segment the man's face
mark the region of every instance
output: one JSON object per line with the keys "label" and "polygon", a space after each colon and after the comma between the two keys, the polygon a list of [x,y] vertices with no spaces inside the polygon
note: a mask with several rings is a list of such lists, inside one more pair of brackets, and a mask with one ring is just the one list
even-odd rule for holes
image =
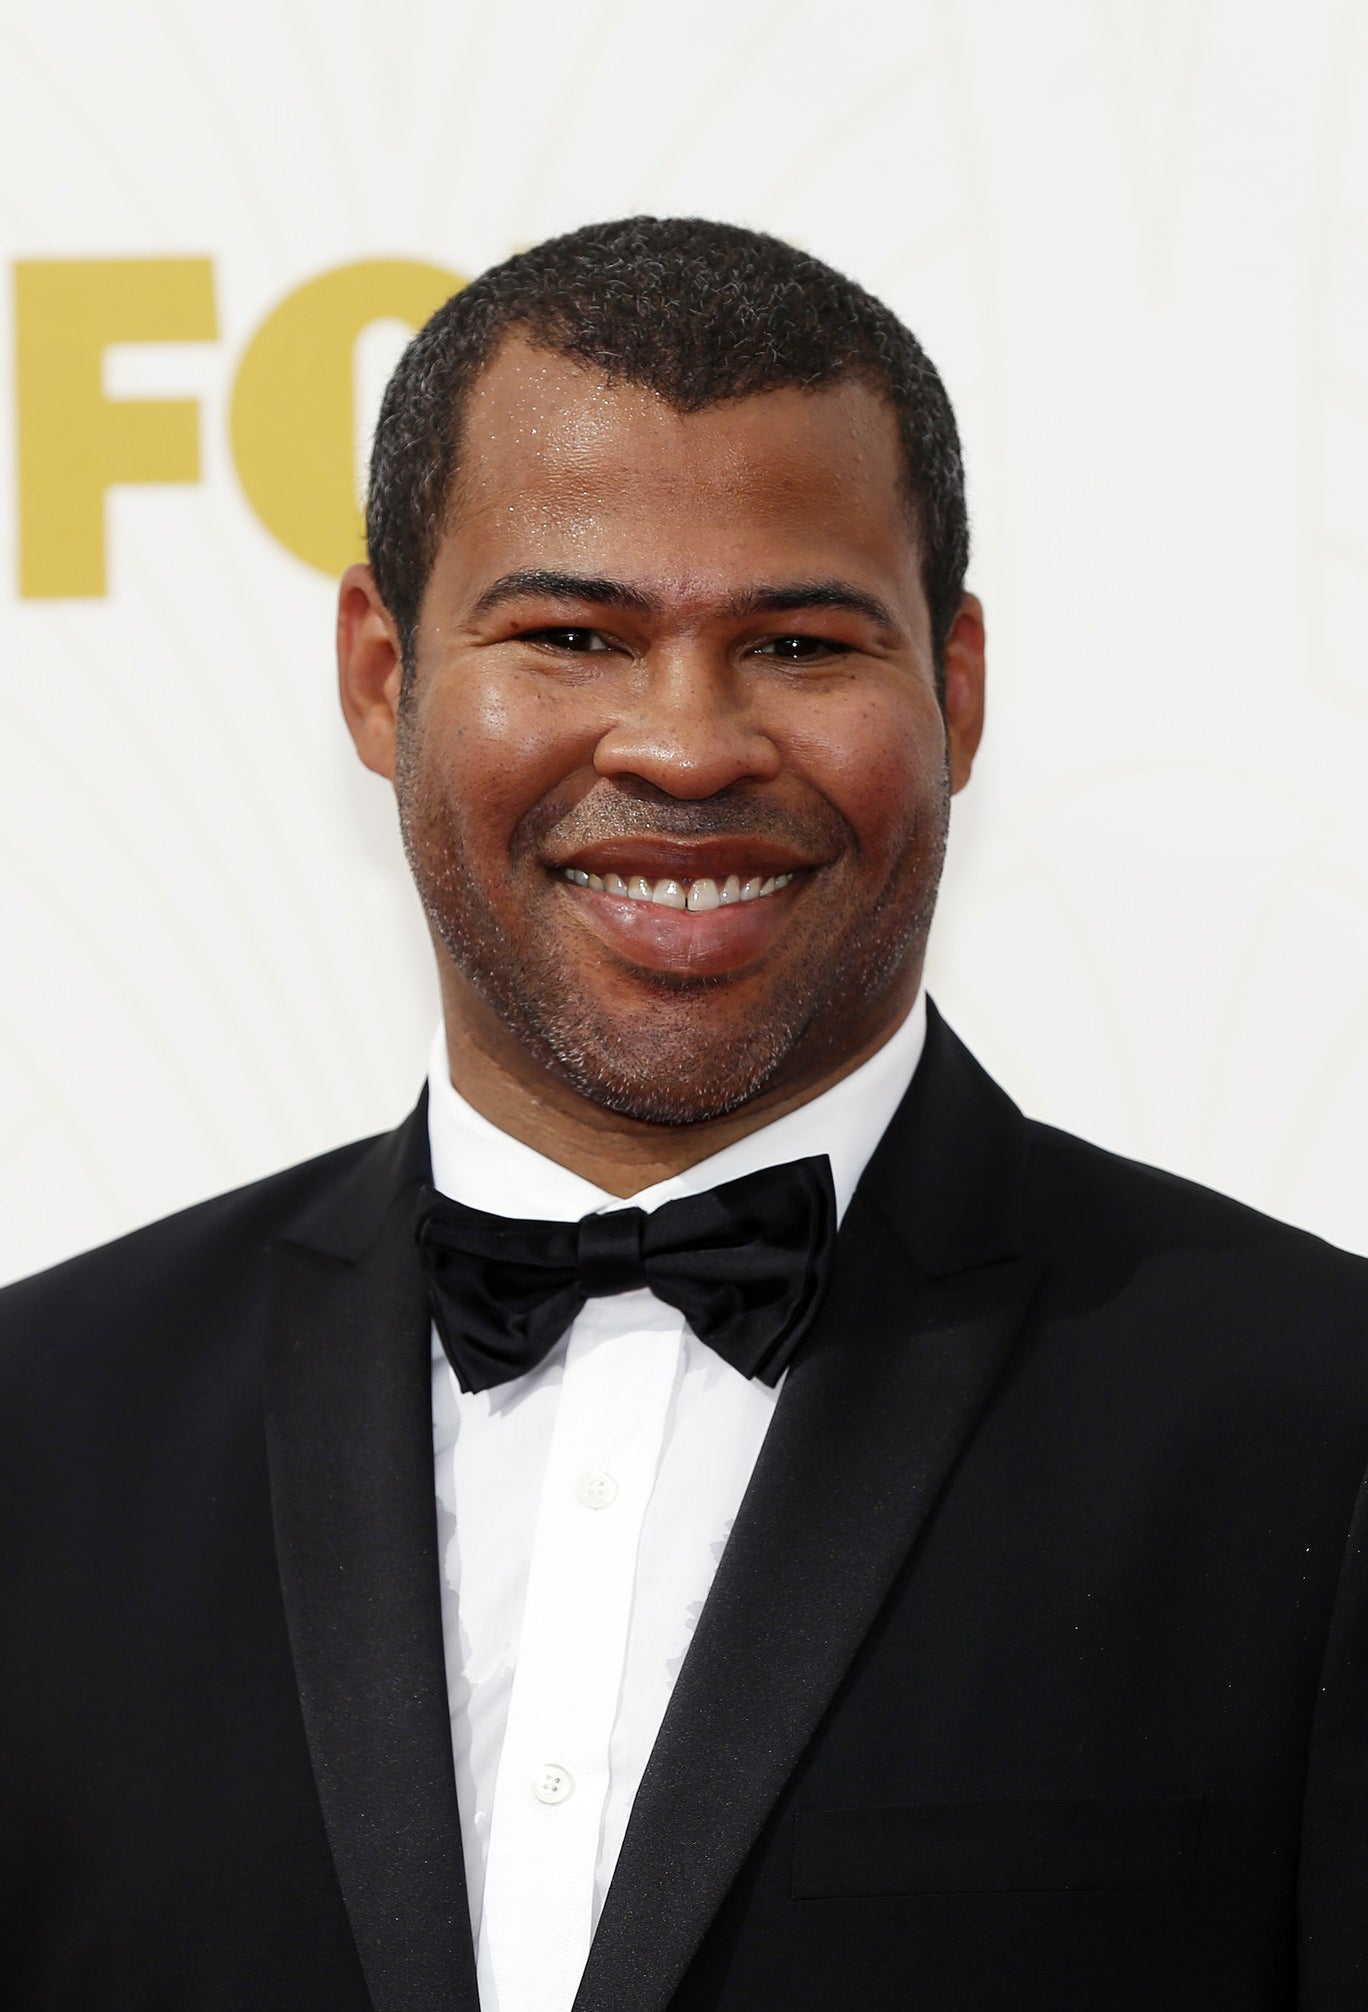
{"label": "man's face", "polygon": [[977,732],[981,628],[970,606],[952,644],[946,718],[937,697],[929,623],[891,409],[863,385],[762,394],[682,417],[641,387],[616,385],[519,339],[506,342],[477,383],[464,420],[458,493],[420,612],[413,668],[399,707],[394,767],[406,850],[443,959],[447,1008],[497,1026],[526,1081],[551,1073],[596,1104],[650,1123],[685,1124],[817,1086],[878,1045],[914,997],[943,856],[950,791],[967,773]]}

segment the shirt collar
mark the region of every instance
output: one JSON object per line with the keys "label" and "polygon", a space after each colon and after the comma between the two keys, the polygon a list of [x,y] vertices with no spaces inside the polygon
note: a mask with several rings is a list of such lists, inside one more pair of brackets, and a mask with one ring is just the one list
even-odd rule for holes
{"label": "shirt collar", "polygon": [[434,1186],[450,1198],[491,1213],[540,1220],[574,1221],[591,1212],[634,1206],[650,1211],[665,1201],[697,1193],[771,1165],[825,1153],[830,1160],[839,1221],[869,1158],[910,1084],[921,1056],[926,1030],[925,994],[920,989],[910,1012],[888,1040],[859,1067],[828,1090],[682,1172],[626,1198],[615,1197],[494,1126],[463,1099],[450,1081],[444,1028],[438,1027],[430,1057],[428,1118]]}

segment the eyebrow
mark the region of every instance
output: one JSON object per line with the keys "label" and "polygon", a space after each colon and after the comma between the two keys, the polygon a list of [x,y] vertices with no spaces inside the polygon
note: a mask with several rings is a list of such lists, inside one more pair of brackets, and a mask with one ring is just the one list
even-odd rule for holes
{"label": "eyebrow", "polygon": [[887,605],[875,595],[842,580],[829,579],[788,583],[745,590],[731,598],[727,605],[727,613],[736,619],[758,614],[775,614],[811,608],[860,613],[885,629],[896,633],[899,626]]}
{"label": "eyebrow", "polygon": [[578,575],[550,570],[532,569],[509,573],[496,580],[477,600],[470,613],[474,617],[487,614],[511,601],[534,598],[577,601],[618,608],[642,614],[659,613],[662,605],[653,595],[605,578]]}
{"label": "eyebrow", "polygon": [[[472,617],[483,616],[512,601],[530,598],[575,601],[647,615],[661,614],[665,604],[657,595],[612,579],[531,568],[502,575],[480,597],[471,610]],[[873,594],[839,578],[781,583],[744,589],[727,599],[722,612],[731,619],[812,609],[852,612],[862,615],[887,631],[899,634],[899,625],[887,605]]]}

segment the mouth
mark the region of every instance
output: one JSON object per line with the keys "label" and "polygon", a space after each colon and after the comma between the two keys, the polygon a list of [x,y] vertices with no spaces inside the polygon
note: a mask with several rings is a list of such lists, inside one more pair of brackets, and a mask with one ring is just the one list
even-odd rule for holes
{"label": "mouth", "polygon": [[712,876],[665,876],[653,880],[643,873],[626,876],[613,870],[601,875],[573,865],[555,870],[558,876],[572,884],[620,899],[694,913],[703,913],[771,897],[796,880],[796,869],[771,875],[731,873],[720,881]]}
{"label": "mouth", "polygon": [[648,837],[595,844],[548,868],[552,880],[564,888],[579,921],[620,964],[678,977],[714,978],[737,973],[766,954],[785,933],[795,905],[821,862],[801,860],[790,847],[763,840],[716,839],[689,842]]}

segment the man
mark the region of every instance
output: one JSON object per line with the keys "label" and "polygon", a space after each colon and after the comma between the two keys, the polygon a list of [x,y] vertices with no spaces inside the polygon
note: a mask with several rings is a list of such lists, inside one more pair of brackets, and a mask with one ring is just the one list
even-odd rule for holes
{"label": "man", "polygon": [[983,720],[983,617],[963,585],[967,542],[957,434],[939,379],[895,317],[838,275],[773,240],[721,225],[636,219],[550,242],[487,274],[438,313],[395,373],[378,426],[368,519],[371,562],[341,583],[342,704],[363,761],[394,781],[407,853],[433,929],[444,1013],[426,1098],[397,1132],[262,1182],[10,1290],[1,1301],[5,1648],[0,1688],[3,2003],[52,2012],[198,2007],[376,2012],[753,2012],[772,2007],[1359,2007],[1368,2002],[1368,1557],[1358,1496],[1368,1452],[1365,1268],[1247,1210],[1023,1120],[922,998],[921,974],[952,794],[968,779]]}

